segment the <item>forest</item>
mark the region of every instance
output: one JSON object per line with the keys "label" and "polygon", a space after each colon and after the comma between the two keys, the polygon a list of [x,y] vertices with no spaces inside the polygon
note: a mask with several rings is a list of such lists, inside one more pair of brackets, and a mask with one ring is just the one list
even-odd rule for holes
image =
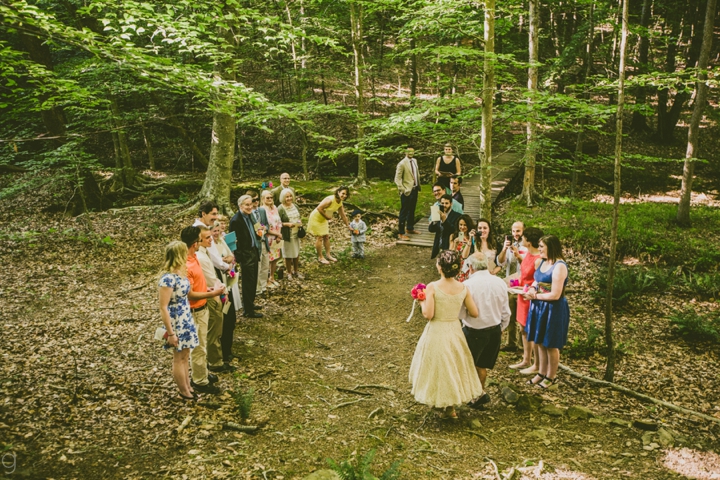
{"label": "forest", "polygon": [[[715,478],[720,469],[720,353],[720,116],[718,82],[720,14],[717,0],[243,0],[207,1],[0,0],[0,245],[4,265],[14,273],[0,289],[8,349],[0,366],[0,470],[10,478],[300,478],[329,466],[345,478],[478,478]],[[517,360],[503,352],[490,380],[493,409],[462,415],[453,426],[433,418],[410,397],[406,374],[422,322],[406,323],[412,284],[437,279],[427,249],[397,245],[399,199],[392,176],[407,147],[414,147],[423,187],[416,217],[428,215],[435,160],[449,142],[463,162],[463,175],[479,179],[480,214],[503,233],[519,218],[562,239],[571,272],[571,327],[561,388],[539,395],[528,393],[507,365]],[[301,284],[284,283],[264,304],[271,321],[245,321],[235,333],[240,366],[218,399],[190,407],[170,402],[169,359],[151,338],[157,324],[157,278],[164,246],[194,221],[199,203],[212,199],[229,218],[245,190],[279,178],[284,171],[291,175],[303,220],[337,185],[350,185],[349,206],[366,209],[369,225],[367,263],[349,257],[349,236],[333,221],[330,235],[340,263],[330,268],[316,265],[311,239],[304,242],[299,256],[308,280]],[[492,173],[499,156],[517,158],[517,174],[494,202]],[[251,416],[239,406],[254,401]]]}

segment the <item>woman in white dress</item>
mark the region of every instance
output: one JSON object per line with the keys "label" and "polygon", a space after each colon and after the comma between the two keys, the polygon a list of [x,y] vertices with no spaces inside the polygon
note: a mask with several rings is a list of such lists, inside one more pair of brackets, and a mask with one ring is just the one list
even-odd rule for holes
{"label": "woman in white dress", "polygon": [[438,256],[437,267],[442,279],[427,285],[425,300],[420,302],[423,315],[429,320],[418,342],[412,361],[409,374],[413,394],[417,402],[439,409],[445,409],[441,417],[456,419],[455,406],[467,403],[483,394],[483,389],[478,376],[458,318],[463,303],[471,316],[478,316],[478,310],[472,298],[463,284],[454,279],[461,269],[461,261],[458,252],[444,251]]}

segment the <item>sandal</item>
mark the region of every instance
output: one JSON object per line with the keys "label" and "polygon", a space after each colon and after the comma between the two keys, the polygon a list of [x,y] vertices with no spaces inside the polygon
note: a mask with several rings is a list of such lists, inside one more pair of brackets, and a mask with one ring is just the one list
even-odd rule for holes
{"label": "sandal", "polygon": [[338,261],[337,258],[333,257],[328,255],[327,258],[330,262],[336,262]]}
{"label": "sandal", "polygon": [[321,264],[327,265],[331,263],[326,259],[324,258],[318,258],[317,262],[318,261]]}
{"label": "sandal", "polygon": [[[528,385],[533,385],[537,386],[548,378],[543,375],[538,373],[533,378],[526,381],[527,386]],[[536,381],[533,381],[538,377],[540,377],[540,379]]]}
{"label": "sandal", "polygon": [[556,384],[556,378],[550,379],[549,377],[545,377],[542,381],[536,384],[536,387],[541,387],[539,388],[547,389],[551,387]]}
{"label": "sandal", "polygon": [[450,411],[446,410],[442,410],[438,412],[438,418],[444,420],[458,420],[458,416],[456,411],[454,409]]}
{"label": "sandal", "polygon": [[197,401],[199,397],[198,396],[195,392],[191,392],[194,394],[191,396],[186,396],[180,393],[179,394],[180,399],[184,402],[191,401]]}

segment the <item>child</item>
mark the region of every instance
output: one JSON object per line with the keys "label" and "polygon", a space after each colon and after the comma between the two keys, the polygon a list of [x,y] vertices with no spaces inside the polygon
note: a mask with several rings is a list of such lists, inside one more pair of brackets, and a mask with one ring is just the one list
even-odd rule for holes
{"label": "child", "polygon": [[364,212],[359,209],[354,209],[351,215],[353,219],[349,225],[352,230],[352,236],[351,240],[353,249],[352,257],[357,258],[364,259],[364,243],[366,239],[365,233],[367,229],[366,225],[362,220],[362,215]]}

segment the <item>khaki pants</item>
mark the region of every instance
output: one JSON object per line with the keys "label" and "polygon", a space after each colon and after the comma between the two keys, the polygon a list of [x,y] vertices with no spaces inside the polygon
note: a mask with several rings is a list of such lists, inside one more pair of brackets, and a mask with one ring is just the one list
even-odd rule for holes
{"label": "khaki pants", "polygon": [[211,367],[223,366],[223,360],[220,339],[223,327],[223,318],[222,305],[218,297],[208,299],[209,318],[207,332],[207,362]]}
{"label": "khaki pants", "polygon": [[209,314],[209,307],[197,312],[193,312],[193,317],[196,327],[199,340],[199,345],[193,349],[191,353],[192,381],[199,385],[206,385],[210,382],[208,381],[207,358],[207,341]]}
{"label": "khaki pants", "polygon": [[256,292],[258,295],[264,292],[266,289],[268,281],[269,269],[269,254],[264,242],[262,242],[262,251],[259,262],[258,271],[258,276]]}

